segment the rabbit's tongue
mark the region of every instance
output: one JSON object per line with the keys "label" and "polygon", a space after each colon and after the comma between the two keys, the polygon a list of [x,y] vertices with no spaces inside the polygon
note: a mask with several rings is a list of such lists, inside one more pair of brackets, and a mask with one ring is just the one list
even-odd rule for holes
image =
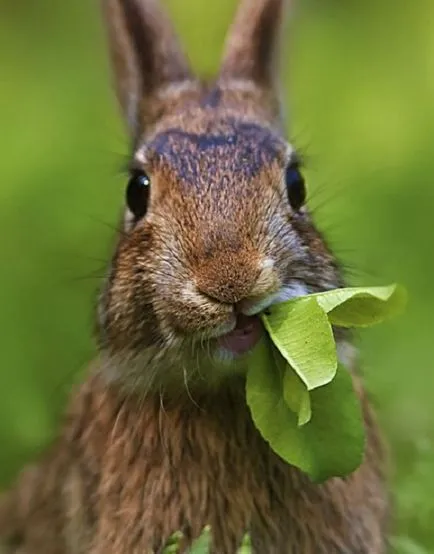
{"label": "rabbit's tongue", "polygon": [[219,346],[237,356],[244,354],[253,349],[254,347],[259,341],[263,333],[263,329],[259,317],[255,316],[238,315],[235,329],[219,338]]}

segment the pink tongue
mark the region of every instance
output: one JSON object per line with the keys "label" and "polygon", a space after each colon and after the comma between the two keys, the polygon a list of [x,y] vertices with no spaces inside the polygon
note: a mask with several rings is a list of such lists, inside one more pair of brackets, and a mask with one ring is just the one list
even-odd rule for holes
{"label": "pink tongue", "polygon": [[239,315],[237,318],[237,323],[235,329],[229,333],[220,337],[219,342],[220,346],[236,355],[241,355],[253,349],[253,348],[259,341],[262,335],[262,326],[260,320],[257,316],[251,316]]}

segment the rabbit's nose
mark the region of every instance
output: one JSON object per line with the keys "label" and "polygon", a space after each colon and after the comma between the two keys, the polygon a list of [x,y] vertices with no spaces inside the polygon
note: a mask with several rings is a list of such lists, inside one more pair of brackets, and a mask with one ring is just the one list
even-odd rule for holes
{"label": "rabbit's nose", "polygon": [[260,273],[257,257],[253,254],[245,253],[228,252],[217,254],[202,264],[196,274],[196,285],[199,291],[211,298],[225,304],[237,304],[242,300],[249,297],[254,289],[257,280]]}

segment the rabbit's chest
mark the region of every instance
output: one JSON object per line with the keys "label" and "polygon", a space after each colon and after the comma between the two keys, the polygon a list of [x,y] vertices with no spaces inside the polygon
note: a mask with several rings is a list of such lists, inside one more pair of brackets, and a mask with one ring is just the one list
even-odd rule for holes
{"label": "rabbit's chest", "polygon": [[93,398],[95,409],[99,405],[98,413],[79,438],[80,466],[95,474],[94,478],[87,477],[85,492],[87,505],[97,506],[92,525],[96,544],[119,545],[119,552],[129,552],[125,545],[142,544],[144,549],[151,547],[157,552],[175,531],[180,530],[188,537],[198,537],[205,525],[211,525],[216,537],[215,552],[221,554],[234,552],[245,533],[253,527],[270,540],[285,530],[288,516],[288,500],[296,478],[294,471],[274,455],[256,431],[246,408],[235,399],[227,398],[219,404],[190,406],[181,409],[158,406],[154,403],[144,404],[113,403],[111,410]]}

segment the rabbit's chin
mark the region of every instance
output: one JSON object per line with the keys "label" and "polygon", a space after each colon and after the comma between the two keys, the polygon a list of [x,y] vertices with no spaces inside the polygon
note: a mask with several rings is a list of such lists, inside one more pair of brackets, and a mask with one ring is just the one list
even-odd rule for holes
{"label": "rabbit's chin", "polygon": [[107,349],[100,351],[99,359],[94,368],[108,384],[117,384],[128,390],[143,393],[158,393],[162,391],[191,390],[213,388],[222,384],[232,377],[247,374],[249,356],[265,332],[258,316],[239,316],[234,329],[217,337],[205,339],[199,341],[195,338],[189,339],[185,337],[178,339],[174,337],[169,343],[136,351],[126,350],[114,352]]}

